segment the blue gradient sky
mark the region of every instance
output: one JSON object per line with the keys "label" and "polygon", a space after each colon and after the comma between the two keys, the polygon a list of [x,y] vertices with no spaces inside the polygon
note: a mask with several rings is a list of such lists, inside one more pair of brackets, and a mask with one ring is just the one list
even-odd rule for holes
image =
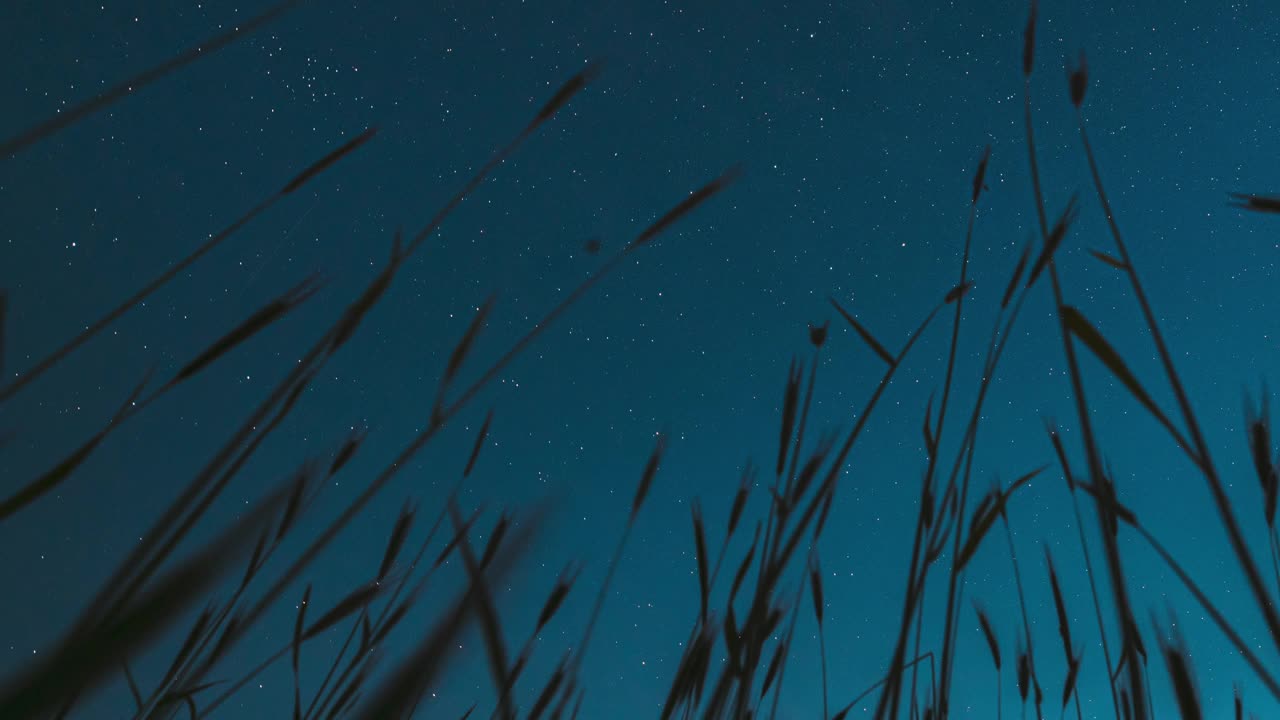
{"label": "blue gradient sky", "polygon": [[[813,428],[846,431],[883,368],[826,304],[834,295],[894,350],[955,280],[974,170],[985,144],[992,147],[988,186],[978,215],[953,410],[972,407],[988,332],[1009,272],[1036,225],[1022,126],[1021,39],[1027,6],[1019,0],[894,3],[841,3],[369,3],[310,2],[263,31],[0,164],[0,285],[9,291],[5,368],[11,377],[347,137],[378,124],[377,140],[267,214],[0,412],[0,425],[17,433],[0,455],[5,494],[96,431],[150,365],[171,372],[213,337],[317,268],[331,281],[307,308],[127,425],[64,486],[0,528],[0,565],[11,580],[1,598],[0,672],[10,673],[52,643],[155,515],[384,262],[395,229],[414,231],[589,58],[605,61],[603,75],[452,215],[196,535],[205,539],[307,456],[331,453],[352,426],[372,431],[348,474],[324,494],[299,529],[317,531],[426,423],[438,376],[478,304],[494,292],[498,300],[474,353],[493,359],[602,261],[582,248],[598,236],[606,256],[686,193],[737,161],[746,169],[741,181],[627,263],[517,361],[386,492],[311,572],[315,602],[324,608],[373,572],[400,504],[417,496],[429,518],[457,477],[486,408],[496,409],[491,438],[462,497],[488,532],[500,509],[549,500],[554,511],[528,561],[496,592],[512,645],[522,641],[562,566],[583,562],[580,585],[542,637],[520,696],[526,707],[559,655],[579,637],[656,431],[669,433],[669,452],[618,572],[589,656],[585,718],[655,717],[698,606],[688,502],[701,497],[716,545],[743,462],[773,463],[784,378],[794,353],[808,353],[806,323],[834,319],[818,380]],[[1086,50],[1092,78],[1085,111],[1111,200],[1260,564],[1268,563],[1260,496],[1242,431],[1242,392],[1272,380],[1280,351],[1277,221],[1228,207],[1226,193],[1280,188],[1280,42],[1272,4],[1139,1],[1119,9],[1097,2],[1043,4],[1033,94],[1046,201],[1053,216],[1079,191],[1082,213],[1058,258],[1066,293],[1104,332],[1164,408],[1175,409],[1124,276],[1090,258],[1085,248],[1112,249],[1067,102],[1063,62]],[[838,708],[884,673],[895,636],[925,455],[918,426],[929,394],[941,386],[949,322],[935,324],[908,358],[851,457],[823,542],[831,703]],[[258,11],[254,8],[17,3],[0,7],[0,26],[17,29],[0,48],[0,134],[3,138]],[[1090,357],[1084,364],[1097,430],[1125,501],[1189,568],[1269,665],[1280,666],[1198,475],[1141,407]],[[1076,465],[1083,461],[1047,284],[1028,301],[984,413],[974,475],[979,490],[1053,460],[1040,419],[1059,418]],[[1085,717],[1111,716],[1092,606],[1065,483],[1049,471],[1012,502],[1011,515],[1049,709],[1064,672],[1040,543],[1053,548],[1084,664],[1079,684]],[[1236,680],[1260,718],[1280,712],[1173,577],[1131,532],[1120,542],[1148,647],[1156,647],[1148,612],[1173,607],[1190,645],[1208,715],[1225,716]],[[988,606],[1010,659],[1020,616],[1004,539],[996,535],[972,563],[966,595]],[[971,609],[964,608],[953,702],[958,717],[993,717],[991,668]],[[812,718],[821,708],[815,624],[803,611],[779,715]],[[491,693],[476,639],[474,652],[423,705],[429,717],[450,717]],[[228,705],[228,716],[289,711],[291,678],[285,662]],[[282,603],[236,657],[247,664],[290,638],[292,602]],[[1163,665],[1152,655],[1151,678],[1159,717],[1176,713]],[[341,635],[317,641],[303,678],[314,687]],[[926,648],[941,635],[936,591],[926,607]],[[126,708],[127,690],[117,683],[89,708]],[[164,653],[138,661],[143,678],[163,673]],[[1006,713],[1018,711],[1009,662],[1002,694]],[[454,561],[440,578],[440,598],[463,577]],[[954,458],[959,411],[943,444],[944,462]],[[403,642],[427,626],[428,600]],[[747,513],[763,517],[763,486]]]}

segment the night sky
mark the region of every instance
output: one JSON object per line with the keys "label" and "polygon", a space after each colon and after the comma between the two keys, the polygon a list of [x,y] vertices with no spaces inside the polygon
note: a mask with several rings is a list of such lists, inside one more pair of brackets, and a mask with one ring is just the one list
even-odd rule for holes
{"label": "night sky", "polygon": [[[308,573],[315,608],[327,608],[373,573],[405,499],[422,503],[409,547],[416,547],[458,478],[487,409],[495,411],[490,435],[460,496],[463,511],[484,510],[471,541],[481,547],[501,510],[548,509],[532,549],[494,591],[513,653],[524,640],[557,576],[570,561],[584,569],[564,608],[543,632],[517,696],[526,709],[563,653],[578,642],[657,433],[667,434],[667,453],[618,569],[585,665],[583,718],[656,718],[699,605],[689,503],[700,498],[716,548],[745,462],[763,469],[726,564],[737,563],[765,509],[788,365],[811,358],[806,324],[832,322],[819,367],[809,439],[849,430],[885,367],[827,302],[834,296],[894,352],[957,279],[976,165],[989,144],[992,158],[974,232],[967,299],[942,464],[948,470],[976,390],[994,314],[1021,249],[1038,233],[1022,120],[1023,0],[819,3],[315,2],[0,163],[0,286],[8,291],[3,377],[10,380],[341,142],[377,125],[375,139],[271,209],[0,409],[0,490],[7,496],[95,433],[153,366],[157,383],[262,304],[319,270],[327,283],[307,305],[126,423],[61,487],[0,525],[0,676],[7,676],[50,648],[155,517],[386,262],[396,229],[412,235],[589,60],[602,60],[600,76],[487,180],[415,255],[378,305],[198,527],[189,547],[208,539],[310,456],[328,460],[353,428],[370,431],[358,454],[299,521],[300,536],[318,532],[428,423],[438,379],[477,308],[493,294],[495,305],[461,374],[471,380],[605,260],[685,195],[738,162],[742,178],[625,262],[515,360],[399,475]],[[1066,297],[1096,324],[1171,417],[1177,409],[1125,276],[1088,255],[1089,247],[1114,253],[1076,129],[1063,69],[1086,51],[1091,81],[1084,109],[1105,186],[1256,558],[1271,578],[1261,495],[1244,436],[1243,394],[1280,384],[1279,223],[1229,206],[1227,192],[1280,189],[1280,14],[1271,2],[1129,2],[1043,3],[1032,95],[1045,199],[1052,220],[1078,191],[1081,214],[1057,257]],[[920,428],[926,402],[942,386],[952,313],[948,309],[908,355],[850,458],[819,550],[824,574],[829,683],[833,712],[885,674],[898,626],[925,454]],[[129,6],[21,1],[0,5],[0,139],[5,139],[265,9],[179,2]],[[1081,352],[1095,428],[1123,500],[1191,572],[1271,669],[1280,660],[1215,515],[1206,484],[1160,426],[1093,357]],[[1057,419],[1075,465],[1085,462],[1050,292],[1042,282],[1025,305],[982,416],[971,497],[1055,459],[1041,419]],[[1084,717],[1112,717],[1096,623],[1067,488],[1055,463],[1009,504],[1049,717],[1056,717],[1064,666],[1041,543],[1052,548],[1083,660],[1079,685]],[[1151,619],[1175,610],[1209,717],[1227,717],[1238,680],[1249,711],[1275,718],[1280,708],[1159,559],[1130,531],[1119,540],[1144,637],[1158,718],[1177,713]],[[1011,662],[1022,618],[1001,528],[971,563],[960,620],[954,717],[994,718],[992,668],[969,599],[989,608],[1006,655],[1002,702],[1009,718],[1020,709]],[[419,716],[453,718],[477,701],[487,717],[493,696],[478,634],[467,635],[458,661],[422,704]],[[822,714],[817,628],[805,598],[778,716],[809,719]],[[219,717],[288,716],[293,677],[281,661],[222,708]],[[299,582],[214,677],[233,677],[290,639]],[[388,648],[403,653],[466,578],[455,558]],[[79,707],[82,717],[128,717],[127,685],[116,681]],[[315,688],[347,626],[306,646],[302,688]],[[186,625],[133,667],[144,687],[158,682]],[[942,570],[931,576],[923,646],[939,649]],[[1103,561],[1091,508],[1085,526],[1105,600]],[[871,716],[875,696],[849,716]]]}

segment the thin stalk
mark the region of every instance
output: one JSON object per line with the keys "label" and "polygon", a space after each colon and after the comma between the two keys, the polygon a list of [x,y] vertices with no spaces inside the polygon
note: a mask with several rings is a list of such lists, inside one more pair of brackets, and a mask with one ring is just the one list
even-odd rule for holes
{"label": "thin stalk", "polygon": [[[757,616],[763,616],[768,597],[799,543],[802,535],[816,514],[824,499],[826,493],[834,492],[845,461],[891,380],[904,359],[939,310],[940,306],[934,308],[912,333],[892,364],[887,368],[879,383],[864,407],[827,473],[820,488],[810,500],[786,543],[781,550],[772,552],[772,561],[761,566],[761,574],[748,616],[748,624]],[[755,659],[752,654],[757,649],[748,644],[744,676],[738,686],[738,707],[749,707],[748,699]],[[729,691],[734,679],[726,668],[721,674],[712,695],[712,704],[719,702]]]}
{"label": "thin stalk", "polygon": [[820,654],[822,678],[823,719],[826,720],[830,717],[828,706],[828,693],[827,662],[825,648],[825,634],[820,623],[818,628],[818,632],[820,647]]}
{"label": "thin stalk", "polygon": [[1002,720],[1002,706],[1001,683],[1001,674],[998,668],[995,674],[996,683],[995,694],[997,709],[997,720]]}
{"label": "thin stalk", "polygon": [[1025,638],[1027,645],[1027,654],[1032,684],[1035,688],[1036,710],[1037,717],[1042,716],[1040,699],[1041,695],[1038,675],[1035,664],[1035,658],[1028,613],[1026,607],[1024,590],[1011,529],[1007,514],[1002,514],[1002,519],[1005,530],[1015,581],[1023,623]]}
{"label": "thin stalk", "polygon": [[[693,209],[687,199],[648,228],[570,293],[457,397],[452,403],[443,407],[428,427],[412,439],[409,443],[313,541],[245,616],[243,622],[236,627],[235,639],[242,637],[244,632],[259,620],[266,610],[301,573],[400,471],[483,389],[517,356],[531,343],[539,337],[562,315],[596,285],[611,274],[645,241],[669,225],[674,212]],[[689,197],[705,199],[722,188],[733,178],[725,174]]]}
{"label": "thin stalk", "polygon": [[[16,379],[0,387],[0,404],[4,403],[118,319],[139,305],[205,255],[213,250],[253,220],[292,193],[342,156],[357,148],[373,136],[376,130],[370,129],[309,166],[281,189],[260,202],[152,280],[146,285],[100,317],[24,372]],[[289,5],[300,0],[290,0]]]}
{"label": "thin stalk", "polygon": [[495,690],[499,696],[499,715],[506,720],[515,720],[515,710],[508,696],[503,696],[503,690],[507,687],[508,671],[507,653],[498,618],[482,569],[472,550],[467,526],[455,500],[451,498],[447,505],[456,531],[463,534],[458,547],[478,599],[476,611],[480,618],[480,624]]}
{"label": "thin stalk", "polygon": [[1273,572],[1277,586],[1277,590],[1280,591],[1280,561],[1278,549],[1278,545],[1280,545],[1280,540],[1277,539],[1275,526],[1272,526],[1269,530],[1269,539],[1270,551],[1273,568]]}
{"label": "thin stalk", "polygon": [[[781,496],[788,503],[793,501],[792,495],[798,466],[798,460],[802,447],[808,419],[810,412],[811,402],[816,382],[816,373],[821,349],[817,349],[812,359],[809,380],[799,422],[795,440],[791,452],[790,465],[786,478],[786,482]],[[766,552],[762,557],[766,556],[769,548],[775,549],[781,541],[785,528],[786,516],[779,514],[772,545],[766,545]]]}
{"label": "thin stalk", "polygon": [[803,447],[803,441],[805,434],[813,395],[816,382],[816,374],[821,353],[821,349],[816,349],[810,367],[809,381],[803,403],[795,440],[791,453],[790,464],[787,478],[786,491],[783,496],[789,498],[795,482],[798,465],[799,454]]}
{"label": "thin stalk", "polygon": [[788,630],[784,643],[784,655],[779,668],[777,679],[773,686],[773,699],[770,714],[770,720],[775,720],[786,670],[791,653],[791,647],[804,593],[805,584],[802,579],[797,590]]}
{"label": "thin stalk", "polygon": [[[499,150],[413,239],[407,250],[394,254],[388,266],[360,297],[298,361],[288,377],[282,381],[175,501],[129,556],[113,580],[108,582],[90,607],[104,607],[129,575],[129,568],[138,566],[167,533],[235,451],[244,443],[273,407],[282,402],[304,378],[320,369],[338,345],[354,328],[390,284],[399,268],[438,227],[446,216],[488,176],[499,160],[512,154],[530,135],[533,130],[554,115],[583,85],[587,76],[585,71],[570,80],[515,139]],[[306,170],[285,187],[282,193],[290,193],[345,151],[340,148]],[[311,556],[304,559],[307,563],[355,513],[347,514],[308,550]],[[273,601],[285,588],[279,583],[268,596]],[[251,615],[254,622],[266,608],[261,603]],[[362,507],[375,493],[367,491],[358,504]],[[305,563],[294,565],[290,572],[297,574]],[[99,620],[91,615],[79,627]],[[245,628],[238,628],[237,639]],[[128,601],[127,595],[118,602]]]}
{"label": "thin stalk", "polygon": [[[274,554],[280,545],[281,538],[277,537],[265,551],[255,565],[248,570],[245,578],[219,613],[209,624],[204,636],[191,652],[182,665],[175,669],[172,679],[166,684],[161,684],[154,690],[145,703],[141,703],[135,716],[137,720],[147,717],[157,706],[171,686],[181,688],[185,686],[185,676],[197,659],[215,637],[217,632],[232,612],[249,585]],[[299,509],[299,515],[304,511]]]}
{"label": "thin stalk", "polygon": [[359,630],[361,624],[368,615],[368,608],[364,608],[356,618],[351,627],[343,643],[334,657],[320,685],[316,690],[311,700],[301,716],[302,720],[307,720],[311,715],[312,710],[315,704],[323,695],[341,662]]}
{"label": "thin stalk", "polygon": [[1209,599],[1198,585],[1159,541],[1143,526],[1135,522],[1127,522],[1161,558],[1179,579],[1236,649],[1261,681],[1278,701],[1280,699],[1280,684],[1225,617]]}
{"label": "thin stalk", "polygon": [[206,717],[260,674],[277,661],[289,654],[292,648],[292,642],[271,654],[225,690],[209,704],[200,710],[198,718]]}
{"label": "thin stalk", "polygon": [[[948,481],[948,488],[954,488],[959,477],[958,516],[962,517],[967,505],[967,498],[981,413],[1000,362],[1029,293],[1029,287],[1024,287],[1018,294],[1001,333],[999,316],[993,326],[976,399]],[[953,566],[949,577],[948,598],[945,619],[942,671],[937,696],[940,717],[945,718],[948,714],[951,667],[957,630],[956,617],[958,607],[957,594],[962,595],[964,590],[964,573],[955,573],[954,560],[959,554],[963,521],[957,520],[952,550]]]}
{"label": "thin stalk", "polygon": [[[894,650],[890,664],[889,681],[876,711],[876,719],[885,717],[885,698],[889,700],[888,717],[896,718],[900,699],[900,679],[893,671],[902,664],[906,651],[906,644],[911,622],[913,599],[909,597],[904,603],[904,609]],[[935,446],[940,445],[942,432],[952,385],[955,359],[957,353],[964,298],[963,294],[957,298],[942,395],[934,437]],[[918,514],[906,592],[909,596],[913,594],[912,587],[916,582],[915,577],[922,560],[921,554],[925,517],[923,512]],[[969,212],[960,272],[960,286],[966,282],[973,230],[976,220],[978,194],[975,193]],[[935,449],[930,455],[924,479],[922,483],[920,503],[923,511],[925,493],[933,492],[933,480],[937,464],[938,453]],[[915,696],[916,675],[913,668],[911,687],[912,697]]]}
{"label": "thin stalk", "polygon": [[1087,575],[1097,624],[1102,647],[1108,680],[1108,685],[1112,693],[1114,703],[1118,706],[1114,685],[1111,679],[1115,676],[1115,672],[1110,651],[1093,569],[1076,492],[1076,485],[1065,456],[1060,456],[1059,459],[1062,464],[1062,471],[1067,482],[1077,529],[1085,562]]}
{"label": "thin stalk", "polygon": [[[399,594],[402,590],[442,521],[446,511],[442,510],[440,515],[431,529],[406,573],[398,580],[397,585],[379,617],[372,626],[375,634],[394,605]],[[283,653],[276,653],[243,677],[240,681],[222,693],[200,711],[198,718],[206,717],[232,697],[240,689],[277,660],[283,657]],[[303,716],[304,720],[312,716],[312,711],[326,685],[322,684]],[[353,670],[357,662],[364,658],[358,655],[353,657],[348,665],[347,670]],[[314,710],[317,718],[327,703],[333,699],[332,693],[324,704]],[[348,636],[348,641],[353,636],[360,621],[358,617]],[[334,687],[340,686],[348,674],[345,670]],[[431,576],[429,570],[427,577]],[[339,659],[335,659],[335,665]],[[366,608],[362,614],[367,612]]]}
{"label": "thin stalk", "polygon": [[[1089,467],[1090,477],[1102,483],[1104,477],[1101,456],[1094,433],[1072,337],[1062,317],[1063,296],[1055,262],[1051,257],[1048,266],[1059,328],[1069,372],[1070,380]],[[1113,535],[1107,531],[1113,519],[1102,503],[1096,503],[1115,603],[1126,652],[1137,646],[1136,623],[1133,617],[1119,551]],[[1030,75],[1024,77],[1024,121],[1031,177],[1042,240],[1047,248],[1048,231],[1036,151],[1032,118],[1030,88]],[[1148,720],[1143,694],[1144,682],[1134,663],[1129,663],[1128,668],[1134,715],[1137,720]],[[1116,717],[1120,717],[1118,700],[1115,705]]]}
{"label": "thin stalk", "polygon": [[[872,693],[887,683],[890,675],[886,675],[859,694],[837,713],[847,711],[858,706],[858,704]],[[899,670],[899,672],[904,671],[913,667],[927,659],[931,664],[931,668],[934,661],[932,652],[928,652],[923,655],[917,657],[905,663]]]}
{"label": "thin stalk", "polygon": [[0,157],[7,158],[101,110],[200,58],[211,55],[246,35],[277,19],[300,4],[302,0],[287,0],[242,23],[237,23],[230,29],[191,48],[110,88],[91,98],[58,113],[46,120],[0,143]]}
{"label": "thin stalk", "polygon": [[1265,583],[1249,549],[1222,482],[1211,459],[1209,448],[1193,411],[1187,394],[1173,363],[1172,356],[1159,329],[1154,313],[1122,237],[1100,179],[1100,175],[1088,137],[1082,113],[1077,107],[1077,119],[1092,178],[1132,289],[1143,315],[1192,440],[1199,463],[1230,541],[1269,629],[1274,643],[1280,649],[1280,612],[1266,588]]}
{"label": "thin stalk", "polygon": [[[920,599],[917,606],[915,635],[914,639],[913,654],[919,657],[923,631],[924,609],[927,597],[927,584],[928,570],[927,565],[922,574],[919,590]],[[913,667],[911,677],[910,697],[912,697],[914,703],[917,691],[917,668]],[[931,689],[932,695],[936,698],[936,687]]]}
{"label": "thin stalk", "polygon": [[[448,512],[448,500],[456,498],[466,478],[465,474],[456,481],[447,498],[445,507],[441,509],[426,537],[421,543],[405,574],[400,578],[379,615],[372,624],[372,633],[376,636],[383,627],[413,573],[419,564],[443,522]],[[334,684],[330,692],[314,711],[314,717],[310,706],[304,714],[303,720],[313,717],[318,718],[329,703],[334,701],[339,690],[350,675],[367,656],[356,655],[352,657]],[[438,567],[434,564],[417,582],[409,593],[410,599],[405,602],[411,604],[421,592]],[[314,707],[324,689],[323,684],[310,704]],[[356,629],[356,625],[352,624],[352,635]]]}
{"label": "thin stalk", "polygon": [[590,641],[596,624],[601,613],[607,594],[633,528],[635,522],[629,521],[626,526],[617,546],[607,570],[605,578],[599,590],[577,651],[574,655],[573,666],[574,674],[581,666],[582,660],[585,656],[585,652]]}

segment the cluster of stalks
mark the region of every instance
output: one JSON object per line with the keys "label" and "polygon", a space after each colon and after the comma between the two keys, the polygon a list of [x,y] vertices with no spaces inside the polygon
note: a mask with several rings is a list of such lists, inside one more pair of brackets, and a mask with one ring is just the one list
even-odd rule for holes
{"label": "cluster of stalks", "polygon": [[[835,297],[831,309],[883,366],[878,382],[847,428],[820,432],[810,426],[818,372],[828,339],[829,324],[810,325],[807,358],[794,358],[784,388],[777,450],[764,467],[748,460],[737,488],[725,497],[725,529],[714,555],[701,503],[690,506],[698,607],[661,704],[660,718],[774,718],[778,715],[796,631],[808,597],[818,640],[823,720],[842,720],[858,709],[877,718],[950,718],[969,567],[997,525],[1003,528],[1020,611],[1012,660],[1023,713],[1083,716],[1077,683],[1084,673],[1104,673],[1116,719],[1154,717],[1147,647],[1123,564],[1122,541],[1136,539],[1163,561],[1277,702],[1280,688],[1272,669],[1190,575],[1123,502],[1091,420],[1079,350],[1094,356],[1168,434],[1195,474],[1203,477],[1259,615],[1280,652],[1280,538],[1275,525],[1279,487],[1266,398],[1247,402],[1245,424],[1253,467],[1260,482],[1275,588],[1268,587],[1220,476],[1103,187],[1082,111],[1089,81],[1083,59],[1068,73],[1068,91],[1097,197],[1115,247],[1089,253],[1127,278],[1178,408],[1166,414],[1101,333],[1067,298],[1056,264],[1081,209],[1073,196],[1052,219],[1042,193],[1030,97],[1035,62],[1037,7],[1032,1],[1022,57],[1026,145],[1040,243],[1026,245],[1014,263],[989,334],[972,407],[952,407],[970,278],[970,251],[991,155],[985,150],[977,161],[957,277],[894,352]],[[54,645],[0,687],[0,717],[66,717],[81,709],[90,695],[111,683],[127,683],[137,718],[210,717],[275,663],[291,663],[294,719],[411,717],[455,657],[460,633],[476,628],[492,682],[492,718],[577,718],[585,695],[583,664],[610,588],[665,452],[661,435],[644,465],[625,525],[581,635],[543,679],[522,683],[539,638],[577,583],[579,569],[571,564],[553,583],[530,634],[512,655],[492,593],[536,542],[542,513],[500,513],[480,547],[472,543],[484,513],[463,508],[460,494],[490,433],[493,411],[486,414],[462,471],[421,539],[411,544],[422,509],[411,499],[387,531],[387,546],[374,573],[329,608],[311,609],[312,585],[301,583],[317,559],[404,467],[474,404],[481,391],[586,295],[680,220],[727,187],[738,174],[732,169],[690,193],[611,256],[494,360],[480,365],[471,353],[493,303],[481,305],[443,367],[429,421],[335,518],[313,518],[316,499],[362,447],[364,431],[351,434],[326,457],[310,457],[204,544],[192,543],[193,531],[321,374],[329,360],[351,342],[415,253],[434,237],[441,224],[497,167],[589,85],[599,68],[591,64],[568,80],[417,232],[406,238],[397,231],[385,266],[302,353],[146,531]],[[832,703],[824,622],[827,605],[819,547],[842,480],[857,471],[851,453],[907,356],[940,313],[952,319],[940,386],[924,409],[921,431],[927,456],[897,627],[882,677],[847,701]],[[1013,532],[1015,498],[1050,465],[1020,470],[1014,481],[982,490],[971,487],[984,408],[1025,301],[1046,284],[1052,294],[1082,448],[1067,448],[1057,424],[1047,422],[1048,446],[1072,504],[1103,665],[1074,632],[1060,573],[1046,544],[1043,554],[1066,671],[1053,679],[1037,665],[1037,649]],[[83,464],[125,424],[304,306],[325,284],[310,276],[215,338],[168,379],[142,378],[98,431],[38,476],[2,491],[0,523],[37,504],[54,490],[74,491]],[[286,197],[315,182],[378,135],[374,127],[347,139],[70,339],[0,385],[0,406],[28,391],[63,361]],[[2,143],[0,158],[9,158],[276,19],[300,4],[292,0]],[[436,570],[451,560],[464,567],[466,579],[401,658],[387,658],[386,641],[423,597]],[[1194,668],[1185,644],[1169,619],[1153,628],[1181,716],[1203,717]],[[273,607],[301,596],[288,641],[250,667],[233,668],[225,659]],[[305,683],[300,668],[303,649],[341,626],[347,629],[319,684]],[[996,715],[1004,716],[1001,630],[978,602],[969,601],[994,666]],[[137,657],[181,636],[168,668],[159,678],[140,679],[132,670]],[[1280,199],[1235,193],[1236,204],[1250,211],[1280,214]],[[940,638],[925,633],[926,594],[932,577],[944,615],[931,621]],[[301,552],[267,566],[305,527],[319,530],[300,540]],[[754,521],[746,512],[752,492],[767,492],[767,511]],[[1094,507],[1099,537],[1087,536],[1081,504]],[[0,360],[8,300],[0,293]],[[1107,578],[1095,578],[1093,559],[1100,547]],[[184,634],[177,623],[194,613],[197,619]],[[1237,691],[1235,717],[1245,711]],[[477,379],[462,385],[464,368]]]}

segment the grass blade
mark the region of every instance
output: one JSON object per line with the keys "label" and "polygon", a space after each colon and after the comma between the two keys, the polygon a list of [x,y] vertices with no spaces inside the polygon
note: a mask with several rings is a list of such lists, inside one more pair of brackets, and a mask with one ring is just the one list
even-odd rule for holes
{"label": "grass blade", "polygon": [[989,618],[983,608],[975,604],[974,607],[979,623],[982,632],[986,640],[993,662],[995,668],[998,672],[1001,667],[1001,655],[997,637]]}
{"label": "grass blade", "polygon": [[1232,206],[1255,212],[1268,213],[1280,213],[1280,197],[1238,193],[1233,192],[1229,195],[1233,199]]}
{"label": "grass blade", "polygon": [[833,298],[829,298],[830,302],[835,308],[846,320],[853,328],[865,343],[871,348],[873,352],[885,362],[892,367],[895,363],[893,356],[886,350],[884,346],[880,343],[849,313]]}
{"label": "grass blade", "polygon": [[709,582],[707,548],[700,507],[696,500],[691,505],[692,522],[695,541],[695,551],[698,574],[700,595],[700,616],[703,623],[707,622],[707,615],[709,595]]}
{"label": "grass blade", "polygon": [[478,433],[463,473],[464,478],[468,477],[473,469],[475,464],[487,438],[493,417],[493,411],[491,408],[486,415],[485,419]]}
{"label": "grass blade", "polygon": [[106,90],[90,99],[63,111],[7,140],[0,142],[0,158],[7,158],[99,111],[147,86],[202,57],[209,56],[248,34],[277,19],[301,4],[301,0],[286,0],[243,23],[238,23],[226,32],[209,39],[160,64]]}
{"label": "grass blade", "polygon": [[1090,248],[1088,251],[1093,257],[1114,268],[1123,271],[1127,271],[1128,265],[1123,261],[1109,254],[1102,251]]}
{"label": "grass blade", "polygon": [[195,553],[189,560],[157,581],[151,589],[114,616],[110,622],[73,635],[48,655],[48,659],[27,671],[21,679],[0,691],[0,717],[39,717],[65,702],[69,687],[81,691],[93,688],[126,658],[148,646],[192,603],[205,596],[235,563],[249,542],[276,511],[284,498],[283,491],[276,491]]}
{"label": "grass blade", "polygon": [[119,424],[123,420],[134,405],[147,381],[145,378],[135,388],[125,402],[121,405],[105,427],[52,468],[7,498],[0,502],[0,522],[20,511],[65,481],[93,452]]}
{"label": "grass blade", "polygon": [[258,310],[233,329],[212,344],[178,371],[168,385],[172,386],[190,378],[221,357],[286,315],[314,295],[319,288],[313,276]]}
{"label": "grass blade", "polygon": [[1084,344],[1152,415],[1171,433],[1180,446],[1190,451],[1190,446],[1155,403],[1115,350],[1076,308],[1069,306],[1062,306],[1061,311],[1063,321],[1068,330]]}

